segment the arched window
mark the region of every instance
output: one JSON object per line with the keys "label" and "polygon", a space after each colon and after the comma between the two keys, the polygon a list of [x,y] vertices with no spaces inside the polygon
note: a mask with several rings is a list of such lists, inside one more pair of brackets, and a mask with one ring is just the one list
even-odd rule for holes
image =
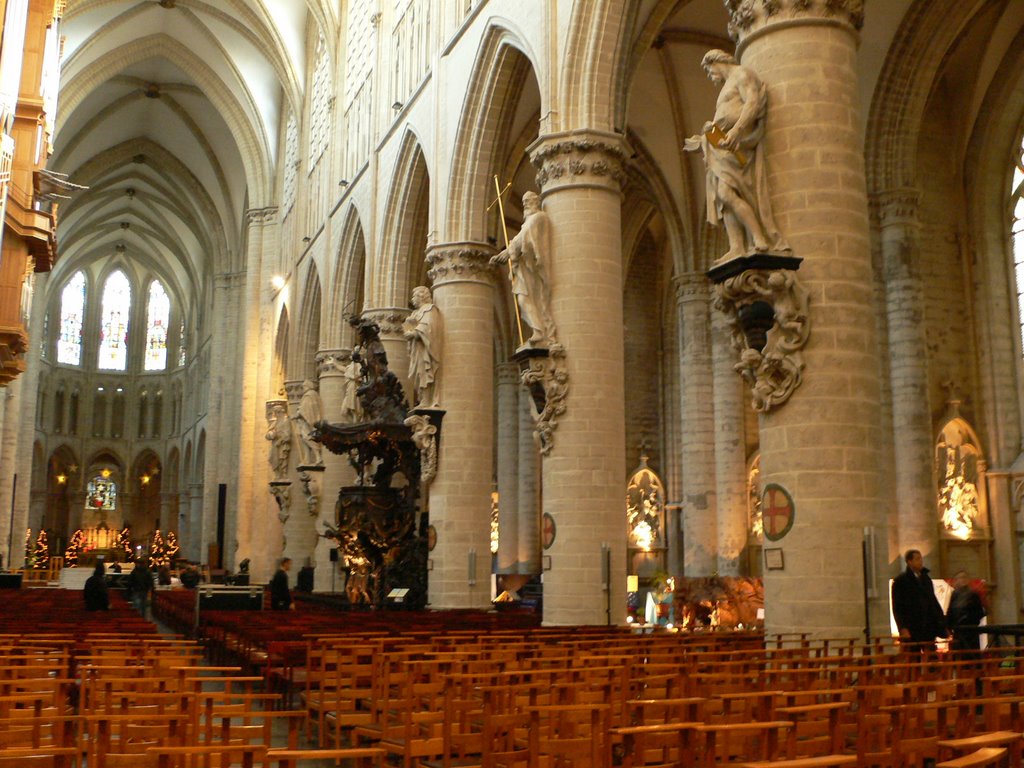
{"label": "arched window", "polygon": [[153,400],[152,425],[150,436],[155,438],[161,436],[162,420],[162,410],[163,406],[162,391],[158,390]]}
{"label": "arched window", "polygon": [[1022,139],[1022,145],[1018,150],[1013,176],[1011,193],[1012,221],[1011,233],[1013,240],[1012,245],[1015,269],[1016,281],[1018,316],[1022,342],[1022,350],[1024,350],[1024,139]]}
{"label": "arched window", "polygon": [[153,280],[149,288],[147,322],[147,332],[144,370],[150,371],[165,370],[167,361],[167,347],[170,306],[169,298],[163,286],[158,280]]}
{"label": "arched window", "polygon": [[328,145],[330,133],[330,109],[332,89],[331,78],[331,64],[327,42],[321,30],[318,35],[314,58],[314,67],[312,79],[310,114],[310,145],[309,150],[310,170],[316,165]]}
{"label": "arched window", "polygon": [[63,432],[64,426],[65,398],[65,390],[62,384],[56,391],[54,399],[53,432],[59,434]]}
{"label": "arched window", "polygon": [[139,398],[138,422],[137,437],[141,439],[147,437],[147,425],[149,409],[149,401],[147,391],[143,390]]}
{"label": "arched window", "polygon": [[57,358],[59,363],[74,365],[81,365],[82,333],[86,294],[86,281],[84,272],[78,271],[71,278],[61,293],[60,328],[57,346]]}
{"label": "arched window", "polygon": [[127,276],[119,269],[108,277],[102,294],[100,340],[98,369],[124,371],[127,365],[127,349],[129,318],[131,303],[131,289]]}
{"label": "arched window", "polygon": [[97,392],[94,397],[93,402],[93,418],[92,437],[104,437],[106,426],[106,401],[105,387],[97,387]]}

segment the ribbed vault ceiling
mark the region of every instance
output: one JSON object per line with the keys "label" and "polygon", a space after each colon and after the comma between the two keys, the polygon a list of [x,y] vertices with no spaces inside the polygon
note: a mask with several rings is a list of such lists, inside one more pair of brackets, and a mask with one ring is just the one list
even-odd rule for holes
{"label": "ribbed vault ceiling", "polygon": [[192,303],[216,273],[240,271],[245,264],[240,239],[245,209],[272,204],[275,164],[282,112],[302,104],[308,24],[319,24],[335,40],[336,0],[70,0],[61,25],[65,41],[57,132],[50,167],[89,187],[62,208],[58,235],[61,253],[55,280],[87,263],[123,249],[127,256],[152,265]]}

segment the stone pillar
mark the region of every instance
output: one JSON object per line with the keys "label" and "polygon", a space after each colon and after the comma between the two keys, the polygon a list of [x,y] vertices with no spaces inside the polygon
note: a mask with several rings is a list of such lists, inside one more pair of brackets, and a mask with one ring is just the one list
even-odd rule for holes
{"label": "stone pillar", "polygon": [[519,461],[519,381],[520,371],[517,363],[505,363],[497,366],[497,482],[499,497],[499,531],[497,565],[497,573],[519,573]]}
{"label": "stone pillar", "polygon": [[403,334],[403,322],[410,313],[409,308],[395,307],[367,309],[362,314],[376,322],[380,329],[380,339],[387,355],[388,369],[396,375],[401,383],[410,407],[414,405],[415,389],[409,379],[409,358],[408,343]]}
{"label": "stone pillar", "polygon": [[927,349],[924,336],[924,302],[918,266],[920,254],[919,194],[917,190],[903,189],[880,194],[874,199],[880,227],[882,256],[884,265],[893,433],[893,456],[898,526],[898,548],[901,553],[910,548],[919,549],[933,567],[938,567],[938,530],[932,420],[929,399]]}
{"label": "stone pillar", "polygon": [[[237,484],[228,488],[225,552],[225,564],[231,566],[242,559],[251,558],[251,578],[257,582],[269,580],[276,568],[276,561],[280,556],[281,528],[276,516],[277,506],[268,490],[271,473],[267,458],[267,442],[264,438],[267,430],[266,401],[277,394],[271,390],[274,329],[280,307],[271,280],[276,268],[280,230],[277,207],[247,210],[248,237],[244,286],[240,286],[230,326],[237,327],[244,343],[234,340],[241,353],[233,357],[231,348],[224,350],[224,358],[215,356],[213,360],[237,360],[241,369],[237,377],[236,393],[231,396],[237,405],[232,421],[223,428],[237,434],[233,441],[237,445],[238,467],[225,471],[225,477],[237,477]],[[207,494],[216,505],[216,484],[208,488]],[[230,456],[217,455],[219,461],[231,461]],[[215,392],[220,392],[215,381],[210,380]],[[216,482],[207,470],[207,482]],[[241,429],[238,424],[237,413],[241,413]],[[207,457],[214,456],[207,444]]]}
{"label": "stone pillar", "polygon": [[446,411],[441,431],[438,459],[438,475],[429,488],[429,516],[438,538],[430,555],[434,569],[428,574],[430,606],[435,609],[488,607],[490,600],[490,516],[493,469],[493,329],[494,307],[493,270],[487,262],[494,249],[481,243],[454,243],[430,247],[427,257],[434,301],[441,314],[444,328],[444,350],[439,373],[439,407]]}
{"label": "stone pillar", "polygon": [[[732,12],[732,29],[739,35],[738,56],[767,84],[769,100],[763,146],[775,219],[802,263],[797,276],[810,295],[810,339],[802,354],[806,365],[802,384],[791,398],[760,416],[762,482],[779,484],[791,494],[795,510],[793,526],[785,537],[771,545],[783,548],[785,569],[765,572],[766,628],[768,632],[802,631],[831,636],[855,636],[864,625],[862,544],[863,527],[884,525],[878,482],[880,373],[872,299],[872,275],[856,58],[861,4],[823,0],[778,0],[770,9],[744,4]],[[884,632],[888,588],[881,564],[875,561],[877,598],[870,601],[872,629]]]}
{"label": "stone pillar", "polygon": [[681,432],[683,551],[682,573],[690,577],[704,577],[712,575],[717,569],[718,561],[716,555],[718,547],[717,526],[715,448],[710,328],[710,284],[704,272],[690,272],[675,277],[676,295],[680,326]]}
{"label": "stone pillar", "polygon": [[[315,522],[316,532],[321,535],[317,540],[314,553],[315,580],[314,589],[319,592],[344,590],[345,579],[341,569],[342,563],[330,561],[330,553],[336,546],[336,542],[322,537],[326,525],[336,529],[338,523],[336,505],[341,487],[355,483],[355,473],[346,458],[324,449],[322,455],[324,470],[321,474],[319,515]],[[341,370],[351,361],[351,351],[347,349],[321,349],[316,357],[323,417],[329,423],[341,423],[341,409],[344,398],[346,381]]]}
{"label": "stone pillar", "polygon": [[745,404],[743,398],[743,385],[733,369],[736,359],[732,346],[725,316],[719,312],[713,312],[711,322],[712,344],[712,373],[714,389],[714,445],[717,516],[717,570],[720,576],[744,575],[747,570],[745,555],[749,527],[746,488],[747,472],[744,420]]}
{"label": "stone pillar", "polygon": [[[292,419],[292,429],[293,443],[288,478],[292,480],[290,513],[288,518],[283,524],[284,528],[285,546],[283,556],[292,558],[297,566],[314,565],[317,525],[317,516],[309,514],[308,502],[298,468],[302,460],[303,450],[298,426],[294,420],[303,394],[303,381],[294,380],[284,382],[289,404],[289,413]],[[320,472],[316,470],[317,477],[311,482],[311,486],[318,485]]]}
{"label": "stone pillar", "polygon": [[518,401],[518,479],[517,502],[518,551],[519,573],[537,574],[541,573],[540,509],[540,476],[538,447],[533,435],[534,421],[534,406],[531,398],[523,390]]}
{"label": "stone pillar", "polygon": [[191,533],[192,549],[190,559],[203,563],[207,563],[212,569],[217,564],[208,562],[208,551],[207,543],[200,537],[199,533],[202,529],[203,519],[203,484],[193,482],[190,486],[189,503],[189,528]]}
{"label": "stone pillar", "polygon": [[552,254],[549,258],[553,313],[568,375],[568,391],[553,439],[553,446],[542,465],[543,511],[554,518],[557,539],[544,554],[551,557],[551,568],[544,573],[544,624],[558,625],[619,623],[625,611],[626,560],[623,302],[621,236],[621,192],[625,146],[620,134],[581,130],[541,136],[530,148],[545,209],[551,221]]}

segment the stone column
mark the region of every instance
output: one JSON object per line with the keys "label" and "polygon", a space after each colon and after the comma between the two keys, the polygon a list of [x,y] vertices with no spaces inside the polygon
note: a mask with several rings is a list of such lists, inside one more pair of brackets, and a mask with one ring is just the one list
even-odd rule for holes
{"label": "stone column", "polygon": [[[294,380],[284,382],[289,404],[289,413],[292,418],[292,459],[288,477],[292,481],[291,492],[291,505],[288,519],[283,523],[285,541],[284,556],[292,558],[297,565],[304,566],[308,563],[314,565],[317,525],[317,516],[309,514],[309,506],[298,468],[302,462],[303,449],[301,445],[302,440],[297,423],[294,421],[303,393],[303,381]],[[318,486],[321,472],[315,471],[317,477],[311,480],[311,486]]]}
{"label": "stone column", "polygon": [[517,512],[519,573],[541,574],[540,509],[540,477],[538,447],[533,436],[534,420],[534,408],[531,398],[522,390],[518,403],[518,466]]}
{"label": "stone column", "polygon": [[745,552],[748,536],[748,516],[746,482],[746,451],[744,431],[744,415],[745,409],[743,386],[733,367],[736,361],[725,316],[719,312],[713,312],[711,322],[712,344],[712,373],[714,389],[714,445],[717,516],[717,571],[722,577],[746,574]]}
{"label": "stone column", "polygon": [[[324,449],[322,453],[324,468],[320,480],[320,494],[319,515],[315,521],[316,532],[321,535],[317,540],[314,553],[315,581],[314,591],[342,591],[346,583],[341,569],[342,563],[330,561],[330,551],[336,547],[336,542],[322,537],[326,525],[336,529],[338,523],[336,505],[341,487],[355,484],[355,473],[346,458]],[[346,381],[341,371],[351,360],[351,349],[321,349],[316,357],[323,414],[323,419],[330,423],[341,423],[341,409],[344,398]]]}
{"label": "stone column", "polygon": [[551,568],[544,573],[544,624],[552,625],[619,623],[625,612],[626,563],[624,358],[620,188],[626,145],[619,134],[583,130],[541,136],[530,148],[545,209],[551,221],[552,253],[549,259],[553,313],[559,343],[564,347],[568,390],[553,438],[553,446],[542,465],[543,511],[553,517],[556,527],[556,540],[544,554],[551,557]]}
{"label": "stone column", "polygon": [[520,371],[517,363],[504,363],[497,365],[497,482],[499,497],[499,531],[497,565],[497,573],[519,573],[519,461],[519,381]]}
{"label": "stone column", "polygon": [[202,530],[203,518],[203,484],[193,482],[190,486],[189,503],[189,528],[191,533],[192,549],[190,559],[209,564],[212,569],[217,564],[208,562],[208,548],[207,543],[214,543],[205,541],[197,534]]}
{"label": "stone column", "polygon": [[[271,279],[276,268],[280,229],[277,207],[247,210],[248,236],[244,285],[239,285],[230,326],[237,328],[244,345],[234,340],[240,351],[235,357],[231,348],[223,349],[223,358],[215,355],[214,360],[238,360],[241,369],[237,376],[236,390],[231,397],[236,405],[234,418],[223,428],[236,436],[232,441],[237,447],[238,467],[224,468],[224,477],[237,478],[235,486],[229,483],[225,533],[225,563],[228,567],[245,558],[251,558],[251,577],[256,582],[270,580],[280,556],[281,530],[276,514],[277,506],[268,490],[271,473],[267,458],[267,440],[266,400],[277,396],[271,389],[274,328],[279,307]],[[215,522],[217,481],[210,473],[212,453],[207,443],[207,495],[212,500]],[[231,455],[217,454],[218,462],[231,461]],[[241,428],[238,423],[237,413],[241,413]],[[217,383],[211,378],[211,388]]]}
{"label": "stone column", "polygon": [[694,577],[710,577],[717,569],[718,536],[717,527],[715,448],[710,328],[710,284],[705,274],[701,272],[679,274],[675,279],[676,295],[680,326],[681,441],[683,547],[682,574]]}
{"label": "stone column", "polygon": [[403,334],[403,322],[410,313],[409,308],[395,307],[364,310],[363,316],[374,320],[380,328],[380,338],[388,358],[388,367],[399,379],[411,408],[415,395],[415,390],[409,379],[409,360],[408,343]]}
{"label": "stone column", "polygon": [[440,436],[438,474],[429,489],[430,522],[438,534],[435,548],[429,555],[434,569],[428,574],[430,607],[438,609],[487,607],[490,600],[490,515],[493,468],[493,329],[494,307],[493,269],[487,263],[494,249],[481,243],[453,243],[431,247],[427,254],[434,301],[441,314],[444,328],[444,349],[439,372],[440,407],[446,411]]}
{"label": "stone column", "polygon": [[[872,275],[856,58],[862,3],[826,0],[777,0],[770,9],[746,3],[732,11],[732,28],[739,36],[738,55],[768,86],[766,135],[762,145],[776,221],[802,263],[797,276],[810,295],[810,339],[804,350],[804,381],[789,400],[760,416],[762,481],[781,485],[793,496],[794,526],[776,545],[784,550],[784,570],[765,571],[767,632],[800,631],[831,636],[855,636],[864,624],[862,541],[864,525],[881,528],[884,522],[878,484],[880,373],[872,299]],[[885,630],[886,575],[877,567],[876,598],[870,603],[873,631]]]}
{"label": "stone column", "polygon": [[938,532],[932,420],[929,399],[927,349],[924,336],[924,302],[918,266],[920,255],[919,192],[910,188],[882,193],[875,198],[884,268],[892,410],[893,452],[898,528],[898,545],[900,553],[910,548],[919,549],[928,561],[938,566]]}

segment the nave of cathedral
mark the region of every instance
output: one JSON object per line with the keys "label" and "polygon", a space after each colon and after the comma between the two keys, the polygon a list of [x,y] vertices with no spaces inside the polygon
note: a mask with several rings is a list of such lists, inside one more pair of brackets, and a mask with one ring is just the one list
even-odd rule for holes
{"label": "nave of cathedral", "polygon": [[[30,570],[39,549],[68,566],[178,548],[177,559],[265,584],[284,555],[322,592],[380,605],[392,588],[412,587],[429,610],[486,609],[502,589],[532,594],[549,626],[621,624],[674,577],[681,591],[743,586],[763,597],[765,630],[849,637],[887,626],[889,581],[903,569],[905,550],[920,549],[936,581],[964,570],[986,586],[991,623],[1015,624],[1021,619],[1022,373],[1024,6],[1011,0],[725,0],[209,0],[6,0],[3,50],[4,228],[0,286],[0,359],[5,396],[0,414],[0,549],[5,567]],[[348,502],[393,504],[407,517],[370,524]],[[354,436],[404,440],[398,453],[358,454]],[[388,373],[402,386],[394,403],[376,396]]]}

